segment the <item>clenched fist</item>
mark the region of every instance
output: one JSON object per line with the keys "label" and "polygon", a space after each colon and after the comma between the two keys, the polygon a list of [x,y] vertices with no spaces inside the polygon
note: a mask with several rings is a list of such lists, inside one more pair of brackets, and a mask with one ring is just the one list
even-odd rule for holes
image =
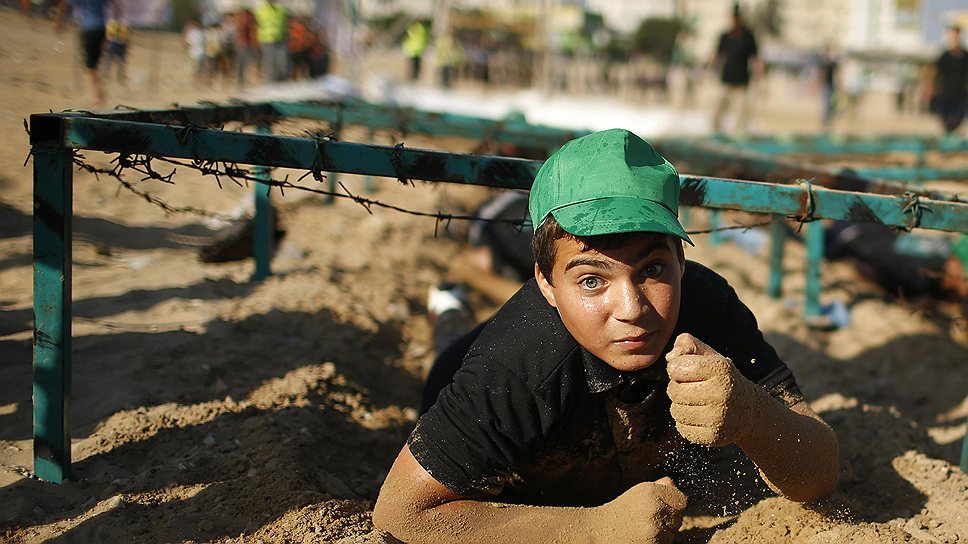
{"label": "clenched fist", "polygon": [[687,504],[686,495],[676,488],[672,480],[666,477],[654,482],[643,482],[634,486],[618,497],[594,510],[596,515],[592,532],[596,537],[595,542],[613,542],[655,544],[667,544],[672,542],[682,522],[683,512]]}
{"label": "clenched fist", "polygon": [[759,419],[758,414],[761,396],[757,386],[741,375],[730,360],[690,334],[684,333],[677,337],[673,348],[667,355],[667,370],[670,380],[667,391],[672,404],[670,410],[680,434],[690,442],[710,446],[723,446],[735,443],[740,440]]}

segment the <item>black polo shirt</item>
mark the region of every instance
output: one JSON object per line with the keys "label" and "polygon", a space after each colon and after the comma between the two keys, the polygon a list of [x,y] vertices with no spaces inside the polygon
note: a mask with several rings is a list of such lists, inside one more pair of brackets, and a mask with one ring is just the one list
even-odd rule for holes
{"label": "black polo shirt", "polygon": [[[637,483],[674,472],[679,448],[685,444],[670,418],[664,357],[643,371],[627,373],[616,370],[589,353],[568,333],[556,310],[546,302],[533,279],[527,282],[478,333],[450,384],[443,388],[430,410],[420,418],[407,444],[416,459],[435,479],[456,493],[468,495],[484,492],[516,503],[585,505],[602,504]],[[682,284],[680,317],[667,351],[679,333],[689,332],[725,356],[751,381],[760,384],[790,407],[802,398],[790,371],[764,339],[754,317],[723,278],[702,265],[687,260]]]}
{"label": "black polo shirt", "polygon": [[745,27],[741,27],[738,31],[728,31],[721,34],[717,50],[719,54],[723,56],[723,62],[721,74],[721,81],[726,84],[747,86],[750,80],[750,68],[749,63],[750,59],[758,55],[758,47],[755,37],[751,31]]}

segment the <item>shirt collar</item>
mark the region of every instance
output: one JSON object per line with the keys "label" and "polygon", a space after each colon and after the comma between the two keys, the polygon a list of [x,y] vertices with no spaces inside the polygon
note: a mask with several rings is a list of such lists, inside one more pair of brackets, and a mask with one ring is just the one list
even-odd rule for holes
{"label": "shirt collar", "polygon": [[615,389],[621,397],[624,390],[635,396],[634,390],[646,389],[650,391],[668,381],[664,357],[648,368],[632,372],[623,372],[607,364],[583,348],[580,348],[588,390],[592,393],[601,393]]}

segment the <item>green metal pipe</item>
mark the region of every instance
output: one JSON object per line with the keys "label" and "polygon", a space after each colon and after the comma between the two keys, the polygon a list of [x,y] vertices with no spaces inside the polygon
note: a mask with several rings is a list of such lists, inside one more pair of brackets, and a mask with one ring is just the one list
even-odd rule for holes
{"label": "green metal pipe", "polygon": [[71,333],[72,240],[72,149],[50,144],[33,146],[34,180],[33,250],[34,328],[33,357],[33,437],[34,473],[38,478],[60,484],[70,476],[71,450],[69,429],[71,390],[72,339]]}
{"label": "green metal pipe", "polygon": [[817,221],[807,224],[806,229],[807,263],[804,314],[808,319],[822,315],[822,309],[820,301],[821,287],[821,264],[824,253],[824,228],[821,222]]}
{"label": "green metal pipe", "polygon": [[771,243],[770,255],[769,260],[770,270],[767,289],[767,293],[771,298],[778,299],[782,296],[783,260],[786,236],[786,231],[782,222],[773,222],[769,228]]}
{"label": "green metal pipe", "polygon": [[[253,189],[254,199],[254,211],[253,253],[255,264],[254,271],[251,278],[254,281],[261,281],[271,275],[271,260],[274,242],[274,212],[271,202],[270,187],[262,185],[255,185]],[[253,170],[254,176],[261,179],[270,179],[270,173],[268,168],[261,166],[256,166]],[[258,123],[256,132],[263,135],[271,133],[271,126],[267,123]]]}

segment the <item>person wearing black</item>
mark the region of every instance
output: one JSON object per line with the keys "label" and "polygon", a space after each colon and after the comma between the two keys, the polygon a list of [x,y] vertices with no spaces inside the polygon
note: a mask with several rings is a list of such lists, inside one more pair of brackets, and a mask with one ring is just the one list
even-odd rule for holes
{"label": "person wearing black", "polygon": [[717,133],[722,132],[724,115],[732,102],[739,102],[736,121],[736,132],[745,134],[748,130],[750,103],[749,86],[755,71],[761,70],[757,42],[753,33],[743,22],[739,4],[733,6],[731,28],[720,36],[714,65],[719,66],[722,86],[722,93],[713,118],[713,130]]}
{"label": "person wearing black", "polygon": [[836,484],[839,458],[836,436],[805,402],[790,371],[764,339],[754,317],[723,278],[684,257],[683,242],[691,242],[678,220],[679,175],[646,141],[623,129],[610,129],[572,140],[549,158],[538,172],[529,197],[529,214],[536,225],[532,245],[535,264],[532,278],[485,324],[463,339],[460,348],[440,359],[427,387],[440,394],[419,421],[388,473],[373,511],[373,526],[405,542],[524,542],[551,541],[671,542],[680,525],[687,499],[672,477],[699,478],[702,459],[720,447],[735,445],[756,465],[763,480],[778,493],[794,501],[813,501],[831,492]]}
{"label": "person wearing black", "polygon": [[817,63],[818,76],[821,93],[821,98],[822,118],[821,116],[822,127],[825,131],[830,129],[836,109],[837,74],[838,64],[829,47],[825,47],[823,52],[819,55]]}
{"label": "person wearing black", "polygon": [[935,63],[934,86],[931,101],[931,110],[939,116],[946,134],[952,134],[961,124],[965,116],[968,102],[968,54],[961,43],[961,29],[956,26],[950,26],[948,33],[948,47]]}

